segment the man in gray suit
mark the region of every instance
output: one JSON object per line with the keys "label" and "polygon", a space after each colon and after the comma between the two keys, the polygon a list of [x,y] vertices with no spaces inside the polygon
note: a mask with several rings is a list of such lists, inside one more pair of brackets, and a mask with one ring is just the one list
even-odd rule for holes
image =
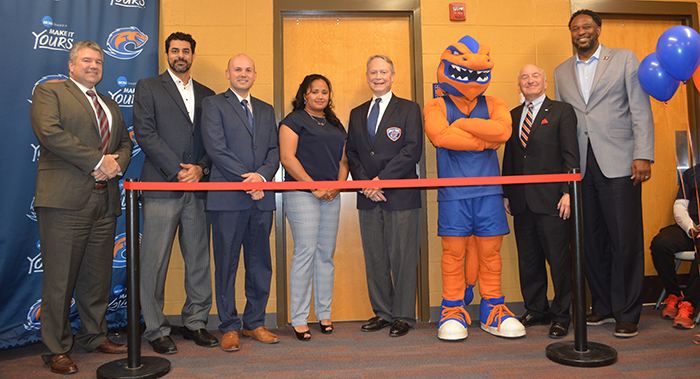
{"label": "man in gray suit", "polygon": [[[170,336],[171,328],[163,312],[165,283],[174,237],[177,229],[185,268],[185,290],[187,297],[181,313],[183,326],[180,330],[185,339],[192,340],[198,345],[208,347],[218,346],[218,340],[205,329],[212,303],[209,242],[209,219],[205,209],[205,192],[175,191],[145,191],[142,198],[143,220],[143,235],[141,249],[141,306],[146,328],[144,335],[158,354],[172,354],[179,351]],[[169,68],[161,75],[139,80],[136,86],[134,101],[134,130],[137,141],[146,155],[140,179],[145,182],[199,182],[207,179],[211,162],[204,149],[200,132],[201,104],[204,97],[214,95],[213,91],[192,79],[190,69],[195,56],[195,40],[188,34],[177,32],[166,38],[165,47]]]}
{"label": "man in gray suit", "polygon": [[640,86],[637,75],[639,63],[633,51],[605,47],[598,42],[602,21],[594,11],[580,10],[573,14],[569,23],[572,42],[578,53],[555,68],[556,99],[569,103],[574,107],[578,121],[577,131],[583,180],[583,210],[586,274],[592,295],[593,311],[586,318],[588,325],[599,325],[609,322],[616,322],[614,335],[618,337],[632,337],[638,334],[638,323],[641,312],[644,270],[644,255],[641,194],[641,183],[649,179],[651,174],[651,163],[654,158],[654,126],[649,97]]}
{"label": "man in gray suit", "polygon": [[[263,343],[276,343],[280,339],[264,327],[266,306],[269,298],[272,270],[269,240],[275,206],[274,191],[251,190],[247,191],[208,191],[207,208],[212,218],[213,250],[215,265],[215,284],[217,309],[221,324],[218,328],[223,335],[220,346],[223,351],[232,352],[240,349],[239,335],[255,339]],[[251,58],[241,54],[230,58],[226,75],[230,82],[230,87],[227,91],[208,98],[203,102],[202,133],[205,149],[213,161],[210,182],[256,182],[271,181],[279,167],[278,137],[273,106],[251,96],[250,91],[256,78],[255,64]],[[245,267],[245,293],[247,302],[242,317],[238,316],[235,285],[242,245]]]}
{"label": "man in gray suit", "polygon": [[126,353],[126,345],[113,343],[106,336],[108,331],[105,316],[108,306],[111,283],[116,217],[121,214],[119,178],[129,164],[133,147],[117,102],[95,91],[95,85],[102,79],[103,52],[99,44],[91,41],[80,41],[73,46],[69,54],[69,67],[70,79],[60,82],[39,84],[35,89],[31,109],[32,128],[40,144],[40,150],[34,206],[36,211],[40,238],[43,273],[41,316],[41,339],[51,352],[43,357],[52,372],[71,375],[79,370],[69,355],[74,343],[69,317],[73,293],[82,324],[75,337],[75,342],[89,351],[95,350],[105,353]]}

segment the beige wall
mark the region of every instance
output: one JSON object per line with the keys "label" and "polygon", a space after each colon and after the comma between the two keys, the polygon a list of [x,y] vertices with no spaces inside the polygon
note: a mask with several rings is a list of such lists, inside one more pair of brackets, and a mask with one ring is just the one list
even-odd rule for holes
{"label": "beige wall", "polygon": [[[430,100],[439,56],[446,47],[465,35],[470,35],[481,43],[489,46],[495,63],[491,85],[486,94],[504,99],[511,108],[518,105],[516,78],[518,70],[526,63],[537,63],[551,76],[555,67],[571,55],[572,51],[567,25],[570,14],[569,0],[465,0],[467,17],[466,22],[450,22],[448,15],[448,4],[455,0],[421,0],[424,98]],[[223,73],[229,57],[237,53],[246,53],[255,60],[258,76],[253,91],[254,95],[273,104],[273,0],[161,0],[160,41],[161,58],[160,69],[164,70],[166,66],[162,53],[164,40],[173,30],[191,33],[197,41],[196,57],[193,69],[194,78],[219,93],[229,86]],[[428,195],[430,306],[439,306],[441,298],[441,278],[440,267],[441,245],[436,226],[437,213],[436,190],[429,190]],[[502,251],[503,265],[502,287],[508,301],[522,301],[518,279],[515,243],[512,233],[505,237]],[[177,252],[173,256],[166,291],[166,314],[178,314],[184,298],[182,287],[182,261]],[[427,176],[436,178],[435,151],[431,144],[426,143]],[[272,294],[267,308],[268,312],[276,312],[276,295],[273,275]],[[238,276],[239,307],[243,307],[242,275]],[[551,81],[547,94],[554,98],[554,83]]]}

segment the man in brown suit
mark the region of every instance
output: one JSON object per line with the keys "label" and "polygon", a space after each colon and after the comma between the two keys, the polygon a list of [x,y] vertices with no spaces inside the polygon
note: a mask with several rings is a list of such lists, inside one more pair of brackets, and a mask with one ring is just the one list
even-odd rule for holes
{"label": "man in brown suit", "polygon": [[80,315],[82,325],[75,338],[76,342],[88,351],[94,350],[110,354],[126,352],[126,345],[114,343],[107,339],[107,325],[105,317],[109,299],[116,217],[122,213],[118,179],[128,166],[133,146],[118,105],[108,97],[97,93],[94,87],[102,78],[103,53],[99,45],[90,41],[82,41],[75,44],[69,54],[70,79],[63,82],[39,84],[35,89],[31,109],[32,128],[40,144],[35,201],[44,272],[42,293],[41,320],[42,340],[50,351],[43,359],[54,373],[69,374],[79,371],[69,355],[73,345],[73,337],[68,316],[74,290],[76,306]]}

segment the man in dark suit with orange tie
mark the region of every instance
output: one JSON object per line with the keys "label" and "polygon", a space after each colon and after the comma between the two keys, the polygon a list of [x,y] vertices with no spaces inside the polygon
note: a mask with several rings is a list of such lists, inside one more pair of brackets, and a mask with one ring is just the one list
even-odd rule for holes
{"label": "man in dark suit with orange tie", "polygon": [[[275,207],[274,191],[251,190],[247,191],[209,191],[207,199],[207,209],[211,215],[213,250],[215,265],[215,286],[217,309],[221,324],[218,328],[223,335],[220,346],[224,351],[232,352],[240,349],[239,334],[266,343],[276,343],[280,339],[264,327],[266,305],[269,297],[272,271],[269,240]],[[256,182],[271,181],[279,167],[279,153],[277,129],[273,107],[251,95],[250,90],[256,78],[255,64],[250,57],[241,54],[230,58],[226,75],[230,82],[230,89],[220,94],[206,98],[202,104],[202,135],[205,148],[213,163],[210,182]],[[245,293],[247,302],[243,315],[239,318],[236,303],[235,281],[242,245],[245,267]]]}
{"label": "man in dark suit with orange tie", "polygon": [[75,336],[75,342],[87,350],[113,354],[126,352],[126,345],[113,343],[107,337],[107,323],[105,317],[109,300],[116,219],[121,213],[119,178],[129,164],[133,147],[118,104],[108,97],[96,92],[95,85],[102,79],[103,53],[101,47],[93,41],[79,41],[69,51],[69,65],[70,79],[62,82],[40,84],[35,88],[31,110],[32,128],[41,146],[34,205],[37,215],[44,273],[42,290],[41,321],[42,340],[51,352],[42,358],[53,372],[68,374],[77,372],[78,368],[69,356],[74,342],[69,319],[72,297],[75,290],[75,303],[81,319],[81,328]]}
{"label": "man in dark suit with orange tie", "polygon": [[[393,189],[371,188],[362,189],[357,198],[362,242],[364,253],[369,297],[375,316],[362,326],[361,331],[372,332],[391,326],[389,335],[395,337],[404,336],[415,323],[415,309],[417,278],[417,270],[420,248],[420,218],[421,194],[418,188]],[[393,63],[388,56],[376,55],[368,58],[366,78],[374,97],[351,111],[349,122],[346,152],[353,180],[417,179],[416,165],[419,161],[423,150],[423,132],[421,111],[417,103],[396,96],[390,91],[396,75]]]}
{"label": "man in dark suit with orange tie", "polygon": [[[568,183],[556,183],[504,185],[504,204],[507,212],[513,215],[518,256],[521,291],[527,312],[519,319],[524,326],[552,324],[549,331],[550,338],[562,338],[567,335],[570,321],[569,311],[572,297],[571,257],[569,246],[569,227],[570,203]],[[518,79],[519,91],[527,101],[511,111],[513,131],[505,146],[502,175],[560,174],[579,167],[578,141],[576,135],[576,117],[573,107],[569,104],[550,100],[545,94],[547,82],[544,70],[537,66],[529,64],[520,69]],[[555,295],[550,306],[547,297],[547,275],[545,261],[549,263]]]}

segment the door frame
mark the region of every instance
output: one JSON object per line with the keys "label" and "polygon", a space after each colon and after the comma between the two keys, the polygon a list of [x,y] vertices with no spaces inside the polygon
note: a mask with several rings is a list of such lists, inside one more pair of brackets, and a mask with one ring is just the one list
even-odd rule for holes
{"label": "door frame", "polygon": [[[678,20],[684,25],[699,31],[698,6],[696,2],[637,1],[615,1],[593,0],[570,0],[570,8],[571,14],[580,9],[590,9],[599,14],[602,18],[609,17],[639,19],[660,19],[667,20],[671,19]],[[692,80],[686,82],[688,118],[693,146],[699,146],[698,126],[700,125],[700,97]],[[697,153],[692,159],[691,165],[699,164]]]}
{"label": "door frame", "polygon": [[[347,0],[273,0],[273,43],[274,105],[277,121],[283,120],[284,104],[284,38],[283,18],[297,15],[302,16],[405,16],[409,17],[412,65],[412,93],[415,101],[422,106],[424,102],[423,89],[421,23],[420,0],[351,1]],[[286,221],[284,204],[281,193],[277,193],[275,197],[276,201],[275,230],[276,236],[275,246],[276,266],[277,327],[281,327],[287,324],[287,294],[288,282],[286,264]],[[426,191],[421,190],[422,206],[421,211],[421,242],[417,288],[418,320],[428,321],[430,316],[429,305],[429,289],[428,266],[429,262]],[[420,178],[426,178],[425,147],[419,164]],[[282,180],[282,170],[279,170],[276,179]]]}

